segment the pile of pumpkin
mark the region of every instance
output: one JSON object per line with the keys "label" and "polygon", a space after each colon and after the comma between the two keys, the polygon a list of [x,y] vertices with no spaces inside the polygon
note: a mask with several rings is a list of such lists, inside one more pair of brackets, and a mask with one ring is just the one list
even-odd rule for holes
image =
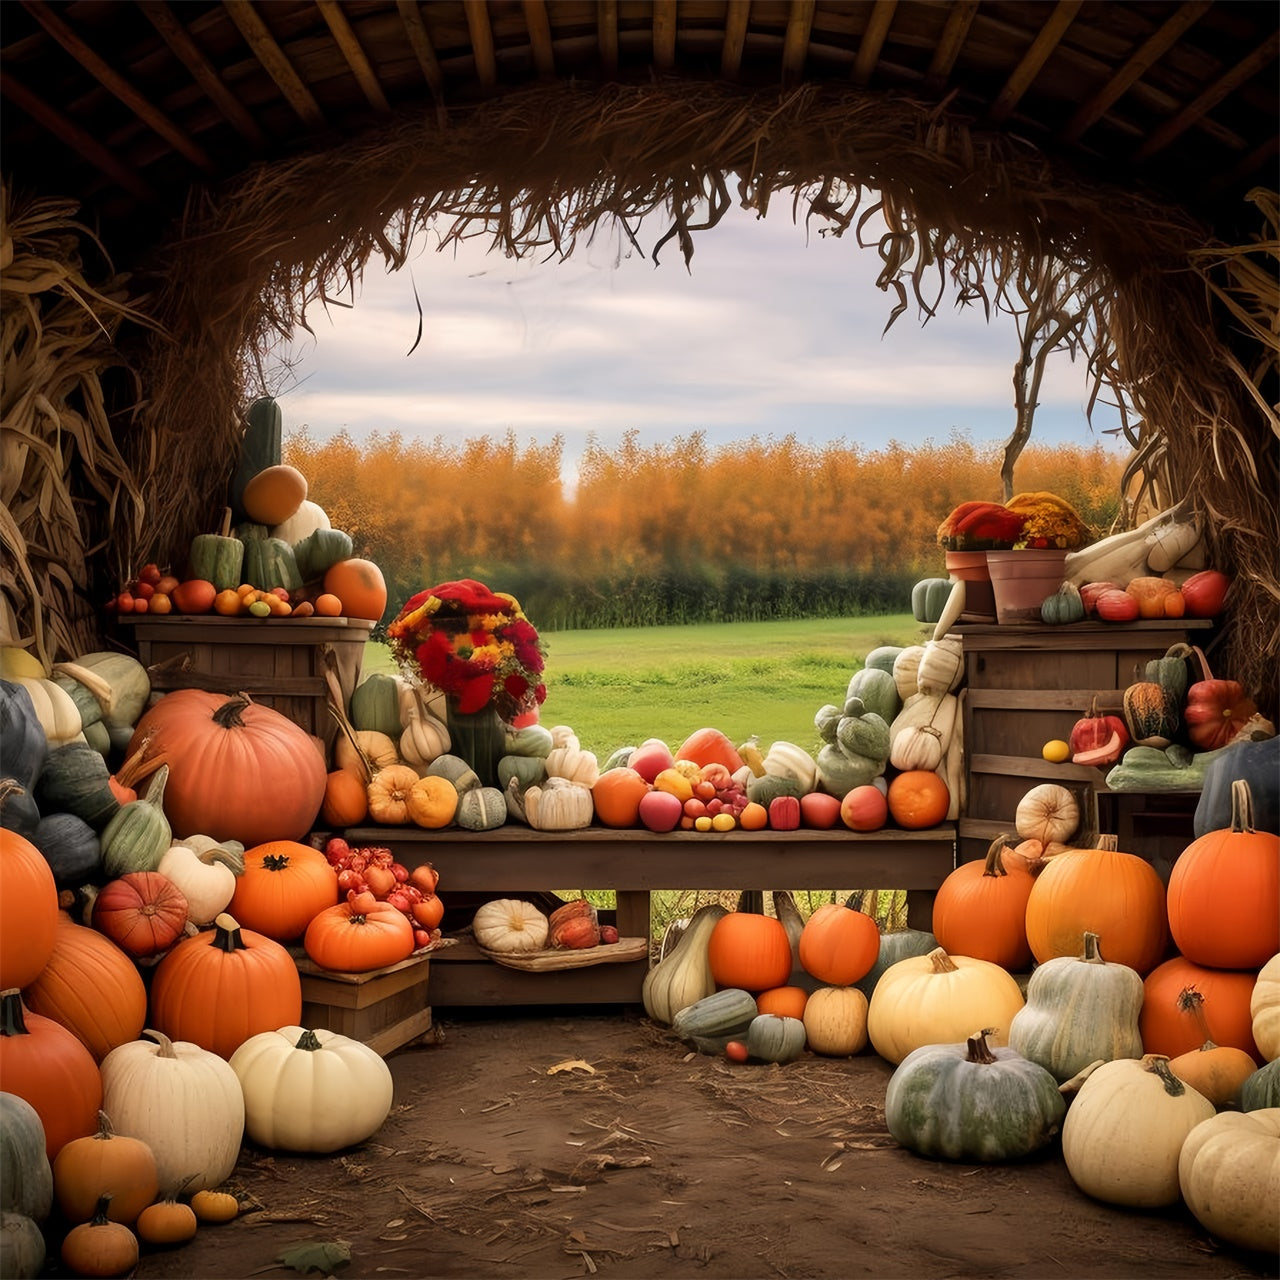
{"label": "pile of pumpkin", "polygon": [[903,1147],[927,1157],[982,1162],[1013,1160],[1059,1140],[1069,1174],[1082,1191],[1107,1203],[1147,1209],[1184,1201],[1207,1230],[1228,1242],[1274,1254],[1280,1243],[1280,836],[1253,828],[1249,782],[1237,778],[1230,821],[1194,840],[1177,860],[1167,888],[1150,864],[1102,837],[1092,849],[1071,844],[1080,816],[1072,792],[1050,783],[1031,788],[1018,808],[1017,832],[994,841],[986,859],[960,865],[942,885],[935,900],[931,929],[879,934],[873,919],[847,904],[828,903],[803,920],[787,892],[773,893],[774,915],[765,915],[760,895],[746,895],[735,912],[714,904],[702,907],[644,980],[645,1011],[692,1049],[742,1062],[786,1064],[804,1053],[847,1057],[871,1048],[895,1067],[884,1099],[887,1130]]}

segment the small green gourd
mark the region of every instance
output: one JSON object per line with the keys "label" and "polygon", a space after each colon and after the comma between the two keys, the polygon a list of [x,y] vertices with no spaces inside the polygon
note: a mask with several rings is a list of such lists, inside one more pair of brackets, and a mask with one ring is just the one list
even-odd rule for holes
{"label": "small green gourd", "polygon": [[758,1014],[750,1023],[747,1030],[746,1043],[749,1057],[766,1062],[785,1064],[795,1060],[803,1054],[806,1044],[806,1033],[803,1021],[797,1018],[771,1014]]}
{"label": "small green gourd", "polygon": [[649,1017],[662,1025],[671,1025],[676,1014],[715,992],[716,984],[709,967],[708,948],[711,934],[717,921],[729,913],[720,903],[709,903],[699,908],[690,919],[672,950],[663,956],[647,973],[642,984],[642,1002]]}
{"label": "small green gourd", "polygon": [[169,768],[167,764],[162,766],[150,777],[145,795],[123,805],[103,830],[100,837],[103,870],[109,878],[115,878],[131,872],[156,870],[172,842],[172,830],[163,809],[163,793],[167,783]]}
{"label": "small green gourd", "polygon": [[224,510],[218,533],[198,534],[192,540],[189,553],[189,577],[210,581],[218,591],[234,589],[242,583],[245,545],[239,538],[230,536],[232,508],[228,507]]}
{"label": "small green gourd", "polygon": [[739,988],[724,988],[702,998],[676,1013],[672,1019],[672,1029],[678,1038],[704,1053],[720,1053],[731,1040],[744,1040],[752,1022],[759,1014],[754,995]]}

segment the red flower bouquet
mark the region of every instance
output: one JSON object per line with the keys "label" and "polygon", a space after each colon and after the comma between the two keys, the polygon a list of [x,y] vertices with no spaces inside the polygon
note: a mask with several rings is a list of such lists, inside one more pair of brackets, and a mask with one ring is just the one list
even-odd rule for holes
{"label": "red flower bouquet", "polygon": [[399,666],[446,694],[453,709],[465,715],[491,708],[508,721],[539,706],[547,697],[541,677],[545,664],[543,647],[537,631],[529,622],[515,598],[470,579],[444,583],[414,595],[387,628],[391,651]]}

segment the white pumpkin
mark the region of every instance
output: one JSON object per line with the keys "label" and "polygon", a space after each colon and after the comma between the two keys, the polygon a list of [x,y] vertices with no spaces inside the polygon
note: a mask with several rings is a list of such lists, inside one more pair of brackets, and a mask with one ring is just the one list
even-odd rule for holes
{"label": "white pumpkin", "polygon": [[188,919],[196,925],[206,925],[227,908],[235,892],[237,875],[243,873],[244,865],[243,855],[206,837],[200,849],[188,843],[176,842],[164,853],[156,869],[174,883],[188,900]]}
{"label": "white pumpkin", "polygon": [[523,807],[527,824],[537,830],[575,830],[589,826],[594,816],[594,802],[591,788],[563,777],[549,777],[542,786],[530,786],[523,792]]}
{"label": "white pumpkin", "polygon": [[409,716],[399,739],[399,755],[402,761],[420,772],[442,755],[449,753],[452,745],[447,723],[426,711]]}
{"label": "white pumpkin", "polygon": [[252,1140],[272,1149],[304,1153],[330,1153],[367,1140],[379,1130],[390,1112],[394,1090],[391,1073],[381,1055],[361,1042],[329,1030],[287,1026],[251,1036],[236,1049],[229,1060],[244,1093],[246,1134]]}
{"label": "white pumpkin", "polygon": [[1077,833],[1080,820],[1079,804],[1075,796],[1068,788],[1056,783],[1044,783],[1035,786],[1025,793],[1015,809],[1015,827],[1018,835],[1025,839],[1036,839],[1047,845],[1057,842],[1064,843]]}
{"label": "white pumpkin", "polygon": [[326,530],[332,527],[329,515],[319,504],[309,499],[304,499],[295,513],[281,523],[270,528],[270,536],[279,538],[291,544],[296,544],[317,530]]}
{"label": "white pumpkin", "polygon": [[83,727],[81,714],[70,694],[50,678],[12,677],[12,682],[25,688],[29,694],[37,716],[51,748],[75,741],[83,740]]}
{"label": "white pumpkin", "polygon": [[817,761],[803,748],[788,741],[777,741],[772,744],[763,758],[763,762],[766,774],[796,780],[805,792],[813,791],[817,785]]}
{"label": "white pumpkin", "polygon": [[1260,971],[1251,995],[1250,1006],[1253,1036],[1258,1049],[1269,1062],[1280,1058],[1280,953],[1267,961]]}
{"label": "white pumpkin", "polygon": [[522,953],[540,950],[546,946],[549,929],[548,917],[531,903],[518,899],[496,899],[482,904],[474,914],[472,928],[477,944],[487,950],[505,953]]}
{"label": "white pumpkin", "polygon": [[958,688],[963,679],[964,665],[962,642],[958,637],[946,637],[939,639],[931,639],[924,645],[917,669],[917,688],[920,693],[934,695],[948,694]]}
{"label": "white pumpkin", "polygon": [[1195,1126],[1216,1114],[1212,1102],[1173,1075],[1166,1056],[1149,1054],[1140,1059],[1116,1059],[1096,1067],[1087,1076],[1068,1109],[1062,1132],[1062,1153],[1070,1176],[1082,1191],[1100,1201],[1132,1207],[1153,1208],[1176,1204],[1180,1197],[1178,1165],[1182,1145]]}
{"label": "white pumpkin", "polygon": [[598,780],[600,772],[596,754],[582,748],[576,739],[554,747],[546,756],[546,770],[549,778],[557,778],[589,788]]}
{"label": "white pumpkin", "polygon": [[146,1141],[155,1155],[161,1193],[191,1192],[217,1187],[229,1177],[238,1159],[244,1132],[244,1099],[239,1079],[225,1059],[190,1042],[172,1042],[160,1032],[148,1030],[142,1034],[155,1039],[130,1041],[111,1050],[101,1063],[104,1109],[116,1134]]}
{"label": "white pumpkin", "polygon": [[904,647],[898,654],[894,661],[892,673],[899,696],[903,703],[920,692],[918,685],[918,669],[924,653],[924,646],[918,644]]}
{"label": "white pumpkin", "polygon": [[1195,1218],[1214,1236],[1276,1258],[1280,1253],[1280,1108],[1268,1108],[1247,1112],[1224,1111],[1197,1125],[1183,1142],[1178,1161],[1178,1178],[1182,1196]]}
{"label": "white pumpkin", "polygon": [[899,770],[937,770],[944,764],[956,726],[959,705],[957,696],[949,693],[940,695],[917,693],[908,697],[890,727],[890,746],[889,763]]}

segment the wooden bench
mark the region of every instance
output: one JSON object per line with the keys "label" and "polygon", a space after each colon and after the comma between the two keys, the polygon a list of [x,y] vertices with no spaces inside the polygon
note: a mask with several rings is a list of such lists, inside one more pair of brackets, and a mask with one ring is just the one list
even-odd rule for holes
{"label": "wooden bench", "polygon": [[[652,834],[646,831],[593,828],[552,834],[510,824],[486,833],[379,826],[349,829],[344,835],[353,846],[386,845],[406,867],[430,861],[440,873],[440,892],[480,892],[496,897],[567,889],[614,889],[617,896],[616,923],[621,936],[650,936],[650,892],[660,890],[896,888],[907,890],[908,922],[915,928],[930,929],[935,891],[955,866],[956,830],[952,824],[920,831],[888,830],[866,834],[832,830]],[[541,973],[518,972],[493,963],[470,942],[459,942],[432,955],[431,1000],[433,1007],[520,1004],[638,1003],[647,960]]]}

